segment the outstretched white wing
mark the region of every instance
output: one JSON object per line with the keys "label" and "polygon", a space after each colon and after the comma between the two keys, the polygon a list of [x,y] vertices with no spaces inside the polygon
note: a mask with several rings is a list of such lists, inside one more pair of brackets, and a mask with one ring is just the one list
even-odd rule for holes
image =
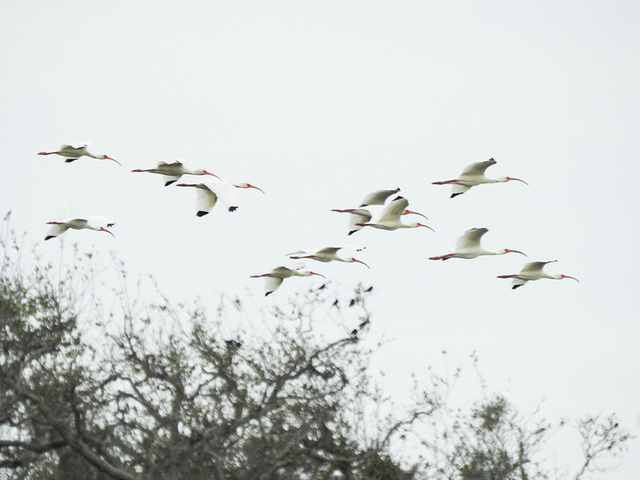
{"label": "outstretched white wing", "polygon": [[484,234],[488,232],[488,228],[473,228],[466,231],[463,235],[458,238],[456,245],[456,249],[463,249],[476,248],[480,246],[481,239]]}
{"label": "outstretched white wing", "polygon": [[215,205],[218,198],[216,194],[207,188],[196,188],[196,200],[197,216],[203,216],[209,213]]}
{"label": "outstretched white wing", "polygon": [[481,162],[477,162],[470,165],[466,167],[463,171],[460,176],[483,176],[487,168],[497,163],[493,158],[489,158],[491,159]]}
{"label": "outstretched white wing", "polygon": [[283,281],[283,278],[277,277],[265,277],[265,281],[264,286],[265,296],[267,296],[272,293],[279,288]]}
{"label": "outstretched white wing", "polygon": [[384,205],[388,197],[397,193],[401,190],[398,188],[394,190],[380,190],[372,193],[366,196],[362,201],[361,206],[376,205]]}

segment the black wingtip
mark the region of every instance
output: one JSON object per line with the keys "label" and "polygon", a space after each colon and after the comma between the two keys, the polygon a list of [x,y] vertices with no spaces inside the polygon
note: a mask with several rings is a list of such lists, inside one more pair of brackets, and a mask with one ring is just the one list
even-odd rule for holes
{"label": "black wingtip", "polygon": [[459,195],[462,195],[462,193],[454,193],[452,194],[451,194],[450,198],[454,198]]}
{"label": "black wingtip", "polygon": [[511,288],[514,290],[524,285],[520,284],[519,285],[515,285]]}
{"label": "black wingtip", "polygon": [[67,159],[66,158],[65,163],[70,163],[78,159],[73,159],[69,158],[71,159]]}
{"label": "black wingtip", "polygon": [[167,181],[164,185],[165,187],[170,185],[178,181],[176,180],[170,180],[172,181]]}
{"label": "black wingtip", "polygon": [[56,237],[54,236],[46,236],[44,240],[46,241],[51,239]]}
{"label": "black wingtip", "polygon": [[272,293],[274,292],[272,291],[267,292],[265,293],[265,297],[271,294]]}
{"label": "black wingtip", "polygon": [[232,206],[230,207],[229,207],[228,211],[231,212],[235,212],[238,208],[238,206]]}
{"label": "black wingtip", "polygon": [[196,217],[201,217],[206,215],[210,212],[204,211],[198,211],[196,215],[198,216]]}
{"label": "black wingtip", "polygon": [[356,232],[358,230],[353,230],[348,233],[349,236]]}

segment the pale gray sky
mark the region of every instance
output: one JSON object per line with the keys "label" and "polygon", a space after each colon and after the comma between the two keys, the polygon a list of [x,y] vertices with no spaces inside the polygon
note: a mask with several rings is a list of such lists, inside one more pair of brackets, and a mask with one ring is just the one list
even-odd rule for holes
{"label": "pale gray sky", "polygon": [[[448,365],[469,364],[469,353],[476,351],[491,389],[504,390],[525,413],[544,398],[547,417],[615,411],[636,435],[640,429],[640,327],[637,296],[640,153],[640,3],[630,1],[448,2],[370,1],[175,2],[9,1],[0,6],[0,152],[4,168],[0,183],[0,207],[13,211],[13,226],[35,243],[43,240],[47,221],[88,214],[112,217],[116,238],[93,232],[68,232],[62,244],[68,254],[72,241],[122,257],[133,276],[151,274],[175,301],[199,297],[212,308],[221,294],[252,295],[256,305],[275,305],[319,279],[290,279],[269,298],[262,298],[262,281],[248,278],[285,262],[285,252],[345,242],[368,246],[361,259],[371,265],[309,263],[312,268],[345,287],[361,282],[374,285],[372,337],[390,340],[376,356],[376,367],[386,370],[388,387],[401,399],[412,372],[425,377],[427,365],[443,366],[441,350],[448,350]],[[252,182],[267,192],[241,191],[241,208],[231,215],[218,207],[207,217],[196,218],[193,190],[163,187],[159,176],[129,172],[181,157],[231,180]],[[372,190],[401,187],[412,208],[426,214],[436,233],[423,229],[390,232],[368,230],[346,237],[347,217],[329,210],[354,206]],[[579,277],[580,281],[535,281],[516,291],[495,275],[517,272],[527,260],[518,255],[438,262],[426,258],[447,252],[461,233],[472,227],[488,227],[483,243],[489,250],[506,247],[525,251],[531,260],[559,260],[546,270]],[[456,177],[466,164],[496,158],[487,176],[514,176],[528,181],[477,187],[460,197],[449,200],[449,188],[430,183]],[[35,155],[76,140],[93,140],[91,151],[111,155],[124,166],[85,158],[68,165],[59,157]],[[607,478],[632,480],[640,469],[640,441],[634,440],[621,468]],[[46,257],[59,262],[61,242],[53,239],[39,249]]]}

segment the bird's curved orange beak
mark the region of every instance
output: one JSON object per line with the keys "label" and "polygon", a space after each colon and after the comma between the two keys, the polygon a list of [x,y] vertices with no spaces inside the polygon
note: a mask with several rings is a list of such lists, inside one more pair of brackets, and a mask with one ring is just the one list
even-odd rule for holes
{"label": "bird's curved orange beak", "polygon": [[435,233],[435,230],[431,227],[425,224],[419,223],[416,225],[420,227],[425,227],[431,230]]}
{"label": "bird's curved orange beak", "polygon": [[355,262],[360,263],[364,265],[368,268],[370,269],[370,266],[364,262],[355,258],[352,258],[352,261]]}
{"label": "bird's curved orange beak", "polygon": [[505,177],[507,181],[519,181],[527,185],[529,184],[525,181],[521,179],[513,177]]}
{"label": "bird's curved orange beak", "polygon": [[108,230],[103,227],[101,227],[101,231],[103,231],[110,234],[111,235],[115,238],[115,236],[112,232]]}
{"label": "bird's curved orange beak", "polygon": [[524,253],[520,251],[505,248],[505,252],[510,253],[518,253],[524,255],[525,257],[528,256]]}
{"label": "bird's curved orange beak", "polygon": [[104,160],[105,159],[108,159],[113,161],[119,165],[122,166],[121,163],[111,157],[110,157],[107,155],[103,155]]}
{"label": "bird's curved orange beak", "polygon": [[247,184],[248,188],[252,188],[260,191],[264,194],[265,192],[261,189],[258,187],[251,184]]}
{"label": "bird's curved orange beak", "polygon": [[405,209],[402,213],[402,215],[413,214],[421,216],[427,220],[429,220],[427,216],[418,212]]}
{"label": "bird's curved orange beak", "polygon": [[561,278],[569,278],[574,280],[578,282],[580,281],[576,278],[571,276],[565,275],[561,275]]}
{"label": "bird's curved orange beak", "polygon": [[203,172],[206,176],[207,175],[213,176],[219,179],[220,180],[222,180],[219,176],[210,172],[206,170],[203,170]]}

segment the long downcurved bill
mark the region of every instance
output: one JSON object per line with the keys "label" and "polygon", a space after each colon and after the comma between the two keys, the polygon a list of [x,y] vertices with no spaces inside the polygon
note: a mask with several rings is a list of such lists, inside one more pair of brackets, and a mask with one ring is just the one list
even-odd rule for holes
{"label": "long downcurved bill", "polygon": [[360,263],[364,265],[368,268],[370,269],[370,266],[364,262],[360,260],[353,258],[352,257],[352,261],[355,262]]}
{"label": "long downcurved bill", "polygon": [[509,181],[519,181],[527,185],[529,184],[525,181],[521,179],[513,177],[506,177],[506,180]]}
{"label": "long downcurved bill", "polygon": [[421,216],[427,220],[429,220],[427,216],[418,212],[405,209],[402,213],[403,215],[412,214],[418,215]]}
{"label": "long downcurved bill", "polygon": [[106,159],[111,160],[118,164],[120,166],[122,166],[122,164],[116,160],[106,155],[104,155],[103,158]]}
{"label": "long downcurved bill", "polygon": [[264,194],[265,192],[261,189],[258,187],[251,184],[247,184],[248,188],[252,188],[258,190]]}
{"label": "long downcurved bill", "polygon": [[561,275],[561,278],[569,278],[574,280],[578,282],[580,281],[576,278],[571,276],[565,275]]}
{"label": "long downcurved bill", "polygon": [[429,229],[435,233],[435,230],[431,227],[425,224],[419,223],[416,225],[419,227],[425,227]]}
{"label": "long downcurved bill", "polygon": [[111,235],[115,238],[115,236],[112,232],[108,230],[103,227],[102,226],[100,230],[110,234]]}
{"label": "long downcurved bill", "polygon": [[524,253],[523,252],[511,249],[506,249],[505,247],[505,252],[508,253],[518,253],[524,255],[526,257],[528,256]]}

